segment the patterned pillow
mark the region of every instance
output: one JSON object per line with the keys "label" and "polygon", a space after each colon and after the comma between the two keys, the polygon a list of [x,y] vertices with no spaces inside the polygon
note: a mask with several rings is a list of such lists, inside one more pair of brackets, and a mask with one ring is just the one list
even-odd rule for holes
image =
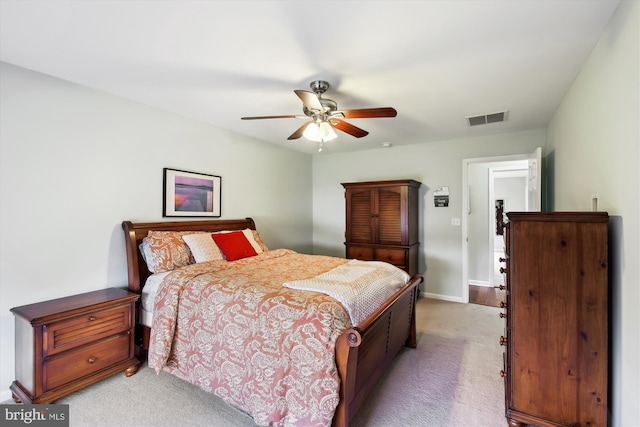
{"label": "patterned pillow", "polygon": [[158,273],[171,270],[191,264],[193,262],[187,244],[183,241],[182,236],[188,234],[195,234],[191,232],[156,231],[150,231],[146,237],[152,260],[147,260],[147,262],[151,261],[153,272]]}

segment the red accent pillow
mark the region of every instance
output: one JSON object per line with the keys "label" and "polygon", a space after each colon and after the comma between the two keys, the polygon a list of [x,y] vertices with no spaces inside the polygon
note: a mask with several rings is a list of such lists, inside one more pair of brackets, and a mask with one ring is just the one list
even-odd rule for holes
{"label": "red accent pillow", "polygon": [[232,261],[257,255],[257,253],[242,231],[236,231],[238,232],[220,233],[212,234],[212,237],[228,261]]}

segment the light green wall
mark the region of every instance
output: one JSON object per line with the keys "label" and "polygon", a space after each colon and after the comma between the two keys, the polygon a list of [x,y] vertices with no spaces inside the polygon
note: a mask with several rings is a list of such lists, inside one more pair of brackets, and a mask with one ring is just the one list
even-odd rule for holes
{"label": "light green wall", "polygon": [[609,242],[612,297],[612,397],[613,426],[636,426],[640,421],[640,294],[640,226],[640,174],[640,2],[627,0],[621,2],[605,32],[559,107],[548,128],[548,156],[553,159],[554,202],[555,210],[591,210],[591,195],[599,195],[599,210],[608,211],[612,217]]}
{"label": "light green wall", "polygon": [[14,377],[14,318],[8,310],[12,307],[112,286],[123,287],[127,282],[124,236],[121,226],[122,220],[145,221],[162,220],[162,169],[166,167],[219,175],[222,179],[222,218],[253,217],[269,247],[288,247],[305,253],[312,250],[311,156],[254,140],[208,125],[4,63],[0,64],[0,389],[0,401],[10,398],[8,388]]}

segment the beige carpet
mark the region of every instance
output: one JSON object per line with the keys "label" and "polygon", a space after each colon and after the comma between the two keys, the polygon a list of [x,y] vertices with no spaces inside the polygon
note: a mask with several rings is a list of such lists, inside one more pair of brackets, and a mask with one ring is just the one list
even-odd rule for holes
{"label": "beige carpet", "polygon": [[[417,305],[418,349],[404,349],[351,423],[355,427],[419,426],[505,426],[503,381],[499,375],[502,364],[502,349],[499,345],[499,336],[503,333],[504,321],[498,318],[499,308],[471,304],[467,305],[421,298]],[[222,426],[255,426],[251,418],[212,395],[166,373],[159,375],[144,365],[135,376],[127,378],[121,373],[58,401],[70,405],[70,425],[91,427]]]}

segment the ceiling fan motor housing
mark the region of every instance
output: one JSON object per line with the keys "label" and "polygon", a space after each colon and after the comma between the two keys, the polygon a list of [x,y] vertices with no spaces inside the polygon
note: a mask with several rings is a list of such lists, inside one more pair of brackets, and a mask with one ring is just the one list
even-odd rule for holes
{"label": "ceiling fan motor housing", "polygon": [[317,115],[325,115],[330,116],[333,112],[337,110],[337,103],[331,99],[323,98],[319,98],[319,101],[323,108],[323,111],[314,110],[310,109],[305,105],[303,105],[303,110],[304,114],[310,117]]}
{"label": "ceiling fan motor housing", "polygon": [[322,95],[324,93],[329,89],[330,85],[328,82],[322,80],[318,80],[310,83],[310,87],[314,93],[318,95]]}

